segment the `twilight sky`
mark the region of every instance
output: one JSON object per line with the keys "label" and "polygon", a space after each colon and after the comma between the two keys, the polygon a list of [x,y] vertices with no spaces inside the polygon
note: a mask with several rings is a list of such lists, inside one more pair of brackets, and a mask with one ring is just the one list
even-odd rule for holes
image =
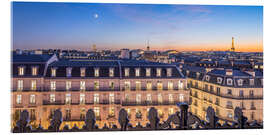
{"label": "twilight sky", "polygon": [[26,2],[12,2],[12,13],[13,49],[46,49],[50,48],[71,49],[90,50],[92,45],[96,44],[98,49],[109,49],[114,50],[124,48],[136,49],[134,48],[146,49],[147,40],[149,40],[150,48],[160,50],[175,49],[179,51],[223,50],[229,49],[231,45],[231,36],[235,37],[235,45],[236,51],[263,51],[263,6],[213,6],[191,5],[162,5],[132,4],[106,4],[84,3],[48,3]]}

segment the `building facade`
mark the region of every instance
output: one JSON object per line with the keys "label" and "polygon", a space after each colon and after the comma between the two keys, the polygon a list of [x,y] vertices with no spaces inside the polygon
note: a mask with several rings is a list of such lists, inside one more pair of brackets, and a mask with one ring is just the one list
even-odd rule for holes
{"label": "building facade", "polygon": [[179,68],[173,65],[152,62],[129,60],[111,60],[59,59],[55,56],[47,56],[41,55],[37,56],[29,55],[14,55],[12,63],[12,128],[19,118],[19,113],[23,110],[28,110],[30,117],[30,123],[33,127],[37,127],[40,123],[46,130],[50,123],[54,110],[60,109],[63,116],[63,123],[60,128],[68,124],[70,128],[76,124],[80,129],[84,124],[85,113],[91,108],[95,112],[96,118],[96,122],[100,128],[105,124],[110,127],[115,124],[119,127],[118,120],[118,113],[121,108],[125,108],[129,115],[130,123],[133,125],[139,124],[144,125],[148,122],[147,113],[150,107],[156,107],[162,122],[171,114],[175,113],[177,109],[176,102],[189,102],[189,90],[187,90],[187,80],[181,72]]}

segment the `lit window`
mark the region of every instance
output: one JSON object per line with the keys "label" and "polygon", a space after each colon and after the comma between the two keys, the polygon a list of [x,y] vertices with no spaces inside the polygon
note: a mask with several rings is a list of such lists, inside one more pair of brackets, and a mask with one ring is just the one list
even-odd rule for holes
{"label": "lit window", "polygon": [[99,81],[94,81],[94,90],[99,90]]}
{"label": "lit window", "polygon": [[163,116],[163,111],[160,109],[158,109],[158,116],[162,118]]}
{"label": "lit window", "polygon": [[80,117],[81,120],[84,120],[85,119],[86,111],[85,113],[85,108],[81,108]]}
{"label": "lit window", "polygon": [[151,90],[152,89],[152,85],[151,81],[147,81],[147,85],[146,83],[147,87],[146,85],[147,89],[147,90]]}
{"label": "lit window", "polygon": [[83,91],[86,89],[85,81],[80,81],[80,90]]}
{"label": "lit window", "polygon": [[158,95],[158,102],[161,103],[162,103],[162,94],[160,92]]}
{"label": "lit window", "polygon": [[109,87],[112,91],[114,88],[114,83],[115,82],[111,81],[109,83]]}
{"label": "lit window", "polygon": [[243,80],[241,79],[238,80],[238,85],[241,86],[243,85]]}
{"label": "lit window", "polygon": [[147,94],[147,102],[151,102],[150,103],[152,102],[151,95],[152,94]]}
{"label": "lit window", "polygon": [[128,102],[129,100],[129,94],[125,94],[125,101]]}
{"label": "lit window", "polygon": [[35,104],[36,100],[35,102],[35,95],[31,94],[30,97],[30,104]]}
{"label": "lit window", "polygon": [[159,90],[163,90],[163,85],[161,81],[157,81],[157,89]]}
{"label": "lit window", "polygon": [[22,100],[22,95],[17,95],[16,102],[17,104],[21,104]]}
{"label": "lit window", "polygon": [[100,108],[98,107],[94,107],[94,112],[96,117],[99,117],[100,115]]}
{"label": "lit window", "polygon": [[51,71],[51,76],[54,77],[56,76],[56,68],[52,68]]}
{"label": "lit window", "polygon": [[38,70],[37,69],[39,68],[35,67],[32,67],[32,76],[36,76],[38,74]]}
{"label": "lit window", "polygon": [[172,75],[172,68],[167,68],[167,77],[171,77]]}
{"label": "lit window", "polygon": [[136,90],[140,90],[141,88],[141,82],[140,81],[136,81]]}
{"label": "lit window", "polygon": [[250,85],[253,86],[254,84],[254,79],[250,79]]}
{"label": "lit window", "polygon": [[136,117],[137,119],[141,119],[142,118],[142,114],[140,109],[136,108]]}
{"label": "lit window", "polygon": [[161,68],[157,68],[156,70],[157,72],[156,76],[159,77],[161,76]]}
{"label": "lit window", "polygon": [[179,102],[184,102],[184,94],[179,94]]}
{"label": "lit window", "polygon": [[206,75],[206,81],[209,81],[210,80],[210,76],[208,75]]}
{"label": "lit window", "polygon": [[168,83],[168,90],[173,90],[173,83],[174,82],[170,81]]}
{"label": "lit window", "polygon": [[172,115],[174,113],[174,109],[173,108],[169,108],[169,115]]}
{"label": "lit window", "polygon": [[80,96],[80,104],[84,104],[85,102],[85,94],[81,93]]}
{"label": "lit window", "polygon": [[66,94],[66,99],[65,100],[66,104],[70,104],[71,102],[71,94]]}
{"label": "lit window", "polygon": [[181,80],[179,80],[179,82],[178,86],[179,84],[178,89],[180,89],[178,90],[183,89],[183,81]]}
{"label": "lit window", "polygon": [[150,68],[146,68],[146,76],[149,77],[151,76],[151,69]]}
{"label": "lit window", "polygon": [[109,75],[110,77],[114,77],[114,68],[110,68],[109,71]]}
{"label": "lit window", "polygon": [[19,67],[18,70],[19,70],[18,74],[22,76],[23,74],[24,76],[24,67]]}
{"label": "lit window", "polygon": [[50,84],[50,88],[52,91],[56,90],[56,82],[55,81],[51,81]]}
{"label": "lit window", "polygon": [[140,76],[140,68],[136,68],[135,71],[135,76],[138,77]]}
{"label": "lit window", "polygon": [[95,68],[94,71],[94,75],[95,77],[99,77],[99,68]]}
{"label": "lit window", "polygon": [[85,68],[80,68],[80,75],[81,77],[85,77],[86,71],[85,73]]}
{"label": "lit window", "polygon": [[18,80],[17,86],[17,90],[23,90],[23,80]]}
{"label": "lit window", "polygon": [[67,77],[71,77],[72,75],[72,68],[68,67],[70,68],[66,68],[66,75]]}
{"label": "lit window", "polygon": [[125,68],[125,76],[128,77],[129,75],[129,68]]}
{"label": "lit window", "polygon": [[172,103],[174,102],[173,97],[173,95],[171,94],[169,94],[169,102]]}
{"label": "lit window", "polygon": [[125,90],[130,90],[130,83],[131,82],[127,81],[125,83]]}
{"label": "lit window", "polygon": [[31,90],[36,90],[37,88],[36,84],[36,80],[31,80]]}
{"label": "lit window", "polygon": [[138,104],[141,103],[141,94],[136,94],[136,101]]}
{"label": "lit window", "polygon": [[109,107],[109,116],[115,116],[115,111],[114,107]]}
{"label": "lit window", "polygon": [[71,81],[66,81],[66,89],[67,91],[71,89]]}
{"label": "lit window", "polygon": [[97,104],[99,103],[99,94],[95,93],[94,96],[94,103]]}
{"label": "lit window", "polygon": [[109,95],[109,103],[112,104],[114,103],[114,95],[115,94],[111,93]]}
{"label": "lit window", "polygon": [[55,94],[50,94],[50,101],[51,103],[55,102]]}
{"label": "lit window", "polygon": [[217,78],[217,83],[221,84],[222,82],[222,78],[220,77]]}

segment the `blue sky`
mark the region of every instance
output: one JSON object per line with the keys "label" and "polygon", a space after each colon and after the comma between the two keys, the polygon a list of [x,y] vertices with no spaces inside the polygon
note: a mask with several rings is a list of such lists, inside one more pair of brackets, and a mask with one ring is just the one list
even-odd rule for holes
{"label": "blue sky", "polygon": [[85,3],[58,3],[12,2],[13,42],[13,49],[26,49],[53,48],[90,50],[91,44],[96,44],[98,49],[105,49],[138,48],[145,49],[147,40],[149,40],[151,48],[161,50],[167,49],[186,50],[208,50],[212,49],[216,50],[229,48],[231,43],[231,36],[235,37],[236,49],[247,50],[262,50],[263,24],[263,7],[259,6],[219,6],[187,5],[158,5],[136,4],[107,4]]}

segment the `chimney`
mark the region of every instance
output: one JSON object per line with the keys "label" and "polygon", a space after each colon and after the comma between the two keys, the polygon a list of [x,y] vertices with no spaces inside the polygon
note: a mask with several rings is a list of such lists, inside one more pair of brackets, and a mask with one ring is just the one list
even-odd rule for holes
{"label": "chimney", "polygon": [[233,70],[231,69],[226,69],[225,72],[226,70],[226,75],[231,76],[233,75]]}

